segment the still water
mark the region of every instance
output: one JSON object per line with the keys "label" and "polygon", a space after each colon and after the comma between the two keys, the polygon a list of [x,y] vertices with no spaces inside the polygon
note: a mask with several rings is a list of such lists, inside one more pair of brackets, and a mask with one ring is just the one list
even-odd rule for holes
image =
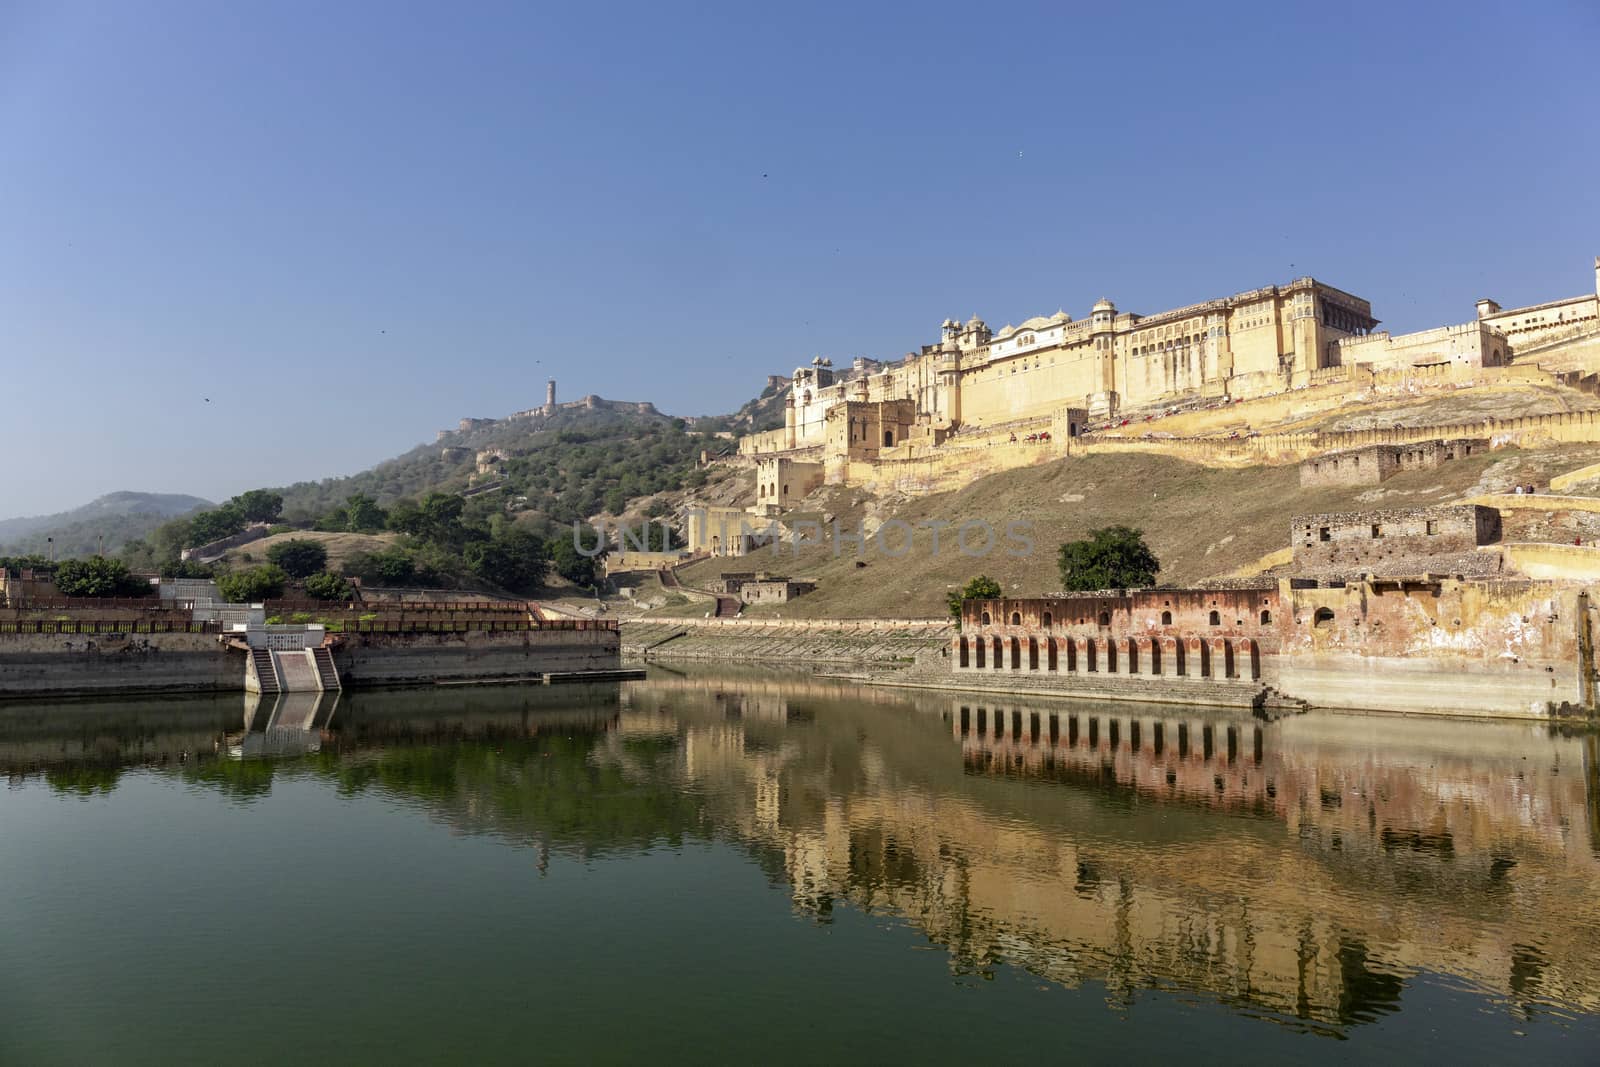
{"label": "still water", "polygon": [[262,706],[242,697],[0,707],[0,1025],[3,1064],[552,1061],[964,1062],[1162,1056],[1182,1063],[1390,1059],[1585,1062],[1600,1060],[1600,817],[1596,739],[1529,725],[1310,715],[1266,723],[1241,715],[898,691],[769,674],[660,673],[645,681],[601,687],[391,691]]}

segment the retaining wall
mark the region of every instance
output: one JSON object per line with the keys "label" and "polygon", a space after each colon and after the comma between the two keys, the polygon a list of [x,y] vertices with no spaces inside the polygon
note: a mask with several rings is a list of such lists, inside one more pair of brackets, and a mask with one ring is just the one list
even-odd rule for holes
{"label": "retaining wall", "polygon": [[245,659],[241,652],[226,650],[212,634],[97,634],[0,634],[0,697],[49,694],[58,696],[167,691],[242,691]]}
{"label": "retaining wall", "polygon": [[503,632],[478,631],[436,634],[345,634],[333,654],[343,684],[350,687],[381,685],[428,684],[434,682],[519,678],[549,672],[615,669],[621,664],[619,632],[608,629],[562,630]]}

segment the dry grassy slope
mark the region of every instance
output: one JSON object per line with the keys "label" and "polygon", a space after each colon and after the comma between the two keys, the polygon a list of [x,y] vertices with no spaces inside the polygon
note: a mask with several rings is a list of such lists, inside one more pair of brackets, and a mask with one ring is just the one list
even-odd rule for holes
{"label": "dry grassy slope", "polygon": [[702,586],[724,571],[761,570],[820,579],[818,591],[781,608],[747,609],[747,614],[792,617],[894,617],[942,615],[946,592],[978,574],[991,574],[1013,595],[1029,595],[1058,589],[1056,546],[1103,525],[1122,524],[1140,527],[1163,564],[1162,582],[1182,583],[1225,574],[1288,544],[1290,519],[1297,514],[1445,503],[1471,491],[1504,488],[1520,480],[1544,485],[1551,475],[1595,462],[1600,452],[1595,446],[1567,446],[1535,451],[1506,450],[1448,463],[1436,470],[1400,473],[1377,487],[1301,489],[1296,465],[1219,471],[1164,457],[1124,455],[1078,457],[983,478],[959,491],[920,498],[879,502],[856,490],[829,490],[819,497],[845,528],[891,515],[914,526],[934,518],[955,524],[982,519],[1002,529],[1010,519],[1031,522],[1035,542],[1030,556],[1007,557],[1003,541],[987,559],[961,556],[947,531],[935,558],[927,529],[919,532],[905,557],[891,560],[871,546],[860,568],[850,546],[836,559],[830,547],[777,554],[765,549],[750,558],[705,560],[679,570],[684,581]]}
{"label": "dry grassy slope", "polygon": [[[277,544],[294,539],[321,541],[328,550],[328,569],[336,572],[349,556],[358,552],[376,552],[384,550],[398,540],[399,535],[392,533],[369,534],[308,531],[298,531],[290,533],[282,533],[229,550],[223,557],[230,568],[246,567],[266,562],[268,549]],[[242,558],[246,555],[252,557],[248,562]]]}

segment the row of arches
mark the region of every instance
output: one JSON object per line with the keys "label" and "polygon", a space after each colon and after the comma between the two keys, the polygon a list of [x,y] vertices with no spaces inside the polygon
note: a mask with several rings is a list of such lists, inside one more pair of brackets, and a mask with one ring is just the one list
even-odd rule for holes
{"label": "row of arches", "polygon": [[1215,639],[1162,637],[1111,639],[1098,638],[1028,639],[960,635],[957,641],[957,668],[1056,673],[1165,676],[1260,680],[1261,675],[1260,644],[1250,639]]}
{"label": "row of arches", "polygon": [[[1207,624],[1214,627],[1223,625],[1222,613],[1213,609],[1208,612]],[[1258,622],[1264,626],[1272,623],[1272,614],[1269,608],[1262,607],[1257,614]],[[1051,628],[1054,622],[1052,612],[1045,611],[1040,618],[1040,628],[1047,630]],[[1103,627],[1111,625],[1112,620],[1110,612],[1100,612],[1095,620],[1096,624]],[[1169,610],[1163,610],[1160,614],[1160,623],[1164,626],[1173,626],[1173,613]],[[1023,625],[1023,620],[1020,612],[1012,612],[1009,617],[1009,625],[1015,627]],[[985,626],[992,625],[991,614],[985,610],[980,616],[980,624]],[[1002,613],[1001,620],[1005,624],[1006,618]],[[1078,623],[1084,623],[1085,619],[1079,619]],[[1236,624],[1244,621],[1236,618]]]}
{"label": "row of arches", "polygon": [[1221,757],[1231,764],[1242,756],[1259,766],[1263,761],[1263,730],[1253,725],[1245,738],[1238,723],[1223,723],[1220,740],[1215,723],[1175,719],[1142,720],[1137,717],[1063,715],[1059,713],[985,708],[962,705],[955,726],[958,739],[976,739],[979,743],[1012,742],[1017,744],[1118,751],[1125,742],[1131,752],[1140,752],[1148,741],[1152,754],[1162,757],[1173,740],[1180,759],[1191,756],[1191,735],[1199,734],[1196,755],[1207,761]]}

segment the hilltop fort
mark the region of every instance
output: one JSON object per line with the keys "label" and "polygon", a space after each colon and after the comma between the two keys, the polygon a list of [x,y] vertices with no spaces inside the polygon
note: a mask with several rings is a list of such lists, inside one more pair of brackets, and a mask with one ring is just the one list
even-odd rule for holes
{"label": "hilltop fort", "polygon": [[[1385,392],[1412,396],[1482,386],[1576,386],[1595,393],[1593,372],[1600,363],[1600,259],[1596,259],[1593,292],[1510,310],[1480,298],[1471,320],[1398,336],[1379,329],[1371,301],[1309,277],[1150,315],[1121,311],[1108,298],[1096,302],[1085,320],[1062,311],[993,330],[980,318],[941,323],[939,340],[890,363],[861,358],[838,371],[822,356],[793,371],[782,428],[741,437],[739,456],[755,470],[757,500],[748,512],[774,519],[821,485],[852,486],[914,495],[960,488],[987,474],[1076,454],[1137,449],[1222,467],[1295,462],[1349,448],[1409,444],[1444,436],[1479,438],[1524,433],[1535,426],[1497,426],[1493,418],[1447,429],[1394,423],[1382,431],[1358,434],[1261,433],[1257,426],[1287,431],[1296,419],[1341,409],[1355,399]],[[739,547],[710,522],[689,530],[691,551],[737,554]],[[1556,440],[1600,439],[1592,418],[1535,428]]]}

